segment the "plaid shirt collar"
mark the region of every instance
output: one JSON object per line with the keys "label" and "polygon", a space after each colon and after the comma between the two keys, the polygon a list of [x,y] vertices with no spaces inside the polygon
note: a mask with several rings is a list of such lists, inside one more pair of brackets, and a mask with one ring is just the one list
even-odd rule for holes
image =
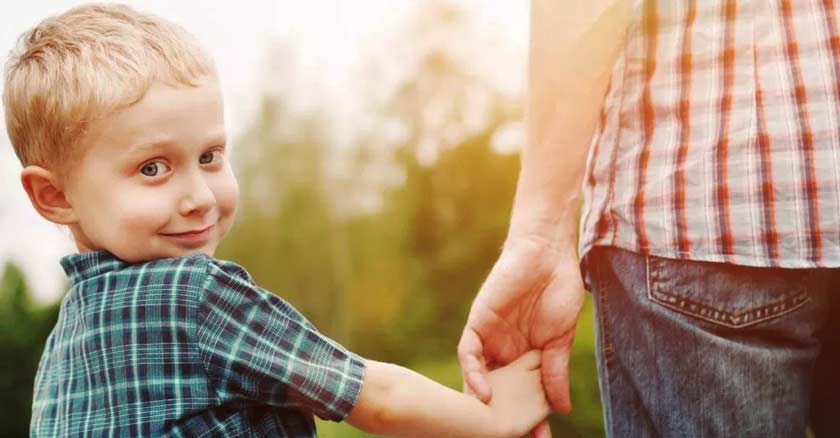
{"label": "plaid shirt collar", "polygon": [[73,285],[100,275],[119,270],[130,265],[107,251],[98,251],[73,254],[63,257],[60,261],[61,266]]}

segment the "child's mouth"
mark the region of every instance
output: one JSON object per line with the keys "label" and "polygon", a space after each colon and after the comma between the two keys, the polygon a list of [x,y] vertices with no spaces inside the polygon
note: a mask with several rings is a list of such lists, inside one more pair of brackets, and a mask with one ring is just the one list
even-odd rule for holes
{"label": "child's mouth", "polygon": [[212,224],[204,228],[181,233],[173,233],[161,234],[167,237],[177,240],[184,243],[193,244],[202,244],[209,239],[211,231],[214,225]]}

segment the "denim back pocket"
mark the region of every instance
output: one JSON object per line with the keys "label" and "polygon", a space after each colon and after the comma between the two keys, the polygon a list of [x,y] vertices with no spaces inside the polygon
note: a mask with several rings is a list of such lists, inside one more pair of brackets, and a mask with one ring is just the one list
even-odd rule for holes
{"label": "denim back pocket", "polygon": [[810,273],[806,270],[759,268],[720,263],[668,259],[651,256],[646,256],[646,277],[648,298],[654,302],[683,314],[712,323],[731,328],[741,328],[768,321],[794,311],[809,301],[811,297],[805,287],[805,280]]}

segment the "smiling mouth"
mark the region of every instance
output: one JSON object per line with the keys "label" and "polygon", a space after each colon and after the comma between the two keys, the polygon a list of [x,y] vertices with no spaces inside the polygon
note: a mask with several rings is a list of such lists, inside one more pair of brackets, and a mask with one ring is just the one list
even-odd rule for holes
{"label": "smiling mouth", "polygon": [[210,230],[215,226],[212,224],[204,228],[180,233],[160,233],[164,236],[187,242],[201,242],[209,238]]}

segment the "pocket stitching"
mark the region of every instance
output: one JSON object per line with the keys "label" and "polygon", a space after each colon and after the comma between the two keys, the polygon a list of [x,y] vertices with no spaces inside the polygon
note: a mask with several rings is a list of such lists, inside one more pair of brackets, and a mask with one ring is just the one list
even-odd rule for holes
{"label": "pocket stitching", "polygon": [[649,299],[663,306],[692,317],[709,322],[736,329],[747,327],[782,316],[798,309],[810,301],[810,296],[807,291],[803,291],[796,295],[785,297],[775,302],[739,313],[729,312],[674,294],[661,291],[653,292],[650,277],[650,256],[645,256],[646,293]]}

